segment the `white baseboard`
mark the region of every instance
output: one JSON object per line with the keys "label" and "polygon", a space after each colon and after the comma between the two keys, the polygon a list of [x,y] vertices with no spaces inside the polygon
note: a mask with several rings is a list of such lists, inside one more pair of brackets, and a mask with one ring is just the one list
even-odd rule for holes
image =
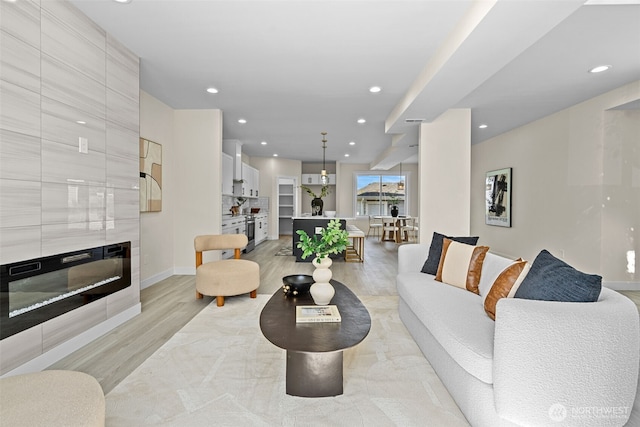
{"label": "white baseboard", "polygon": [[175,267],[173,270],[173,274],[176,275],[195,275],[195,267]]}
{"label": "white baseboard", "polygon": [[602,285],[613,290],[619,291],[621,290],[636,291],[640,291],[640,282],[633,282],[611,281],[606,281],[608,282],[603,281]]}
{"label": "white baseboard", "polygon": [[157,274],[145,279],[140,282],[140,289],[144,289],[157,283],[167,278],[172,276],[174,273],[173,269],[168,269],[158,274]]}
{"label": "white baseboard", "polygon": [[41,371],[91,342],[141,313],[141,303],[139,303],[89,329],[37,357],[2,375],[2,377],[7,377],[16,375]]}

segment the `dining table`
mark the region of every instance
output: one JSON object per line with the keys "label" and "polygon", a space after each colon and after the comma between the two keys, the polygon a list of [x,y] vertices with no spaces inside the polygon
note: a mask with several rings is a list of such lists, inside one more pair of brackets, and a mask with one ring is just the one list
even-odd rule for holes
{"label": "dining table", "polygon": [[380,241],[383,242],[387,241],[391,242],[400,243],[407,242],[409,238],[407,228],[403,228],[413,219],[409,216],[399,216],[395,217],[391,216],[374,216],[374,219],[381,220],[383,226]]}

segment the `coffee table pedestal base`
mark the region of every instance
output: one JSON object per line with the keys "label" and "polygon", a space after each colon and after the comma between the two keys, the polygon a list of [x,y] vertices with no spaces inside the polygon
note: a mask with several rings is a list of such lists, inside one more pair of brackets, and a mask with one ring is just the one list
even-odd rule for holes
{"label": "coffee table pedestal base", "polygon": [[290,395],[304,397],[323,397],[334,396],[343,394],[343,351],[327,352],[316,353],[291,351],[287,350],[286,377],[286,393]]}

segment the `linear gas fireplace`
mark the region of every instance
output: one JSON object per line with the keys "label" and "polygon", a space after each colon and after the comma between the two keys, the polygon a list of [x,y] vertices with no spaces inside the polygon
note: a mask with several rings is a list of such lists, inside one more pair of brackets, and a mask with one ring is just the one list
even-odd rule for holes
{"label": "linear gas fireplace", "polygon": [[0,266],[0,339],[3,339],[125,288],[131,285],[131,259],[130,242],[115,244],[3,265]]}

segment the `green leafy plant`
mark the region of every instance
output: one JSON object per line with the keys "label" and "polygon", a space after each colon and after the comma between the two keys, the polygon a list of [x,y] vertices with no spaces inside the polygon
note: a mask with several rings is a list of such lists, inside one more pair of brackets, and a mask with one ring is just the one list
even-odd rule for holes
{"label": "green leafy plant", "polygon": [[323,185],[321,189],[320,195],[316,195],[308,186],[304,185],[300,185],[300,188],[307,192],[311,197],[316,198],[323,198],[330,194],[331,190],[331,188],[327,185]]}
{"label": "green leafy plant", "polygon": [[243,205],[247,200],[247,198],[243,197],[238,197],[236,198],[237,202],[237,206],[239,207]]}
{"label": "green leafy plant", "polygon": [[348,232],[341,228],[341,222],[336,219],[332,219],[319,235],[315,234],[311,237],[303,230],[297,230],[296,233],[300,236],[300,240],[297,244],[297,248],[302,249],[303,252],[300,258],[305,259],[311,255],[315,255],[317,259],[322,259],[331,254],[338,254],[344,251],[349,243]]}
{"label": "green leafy plant", "polygon": [[391,205],[393,205],[397,206],[400,200],[398,195],[396,194],[391,194],[388,198],[389,201]]}

